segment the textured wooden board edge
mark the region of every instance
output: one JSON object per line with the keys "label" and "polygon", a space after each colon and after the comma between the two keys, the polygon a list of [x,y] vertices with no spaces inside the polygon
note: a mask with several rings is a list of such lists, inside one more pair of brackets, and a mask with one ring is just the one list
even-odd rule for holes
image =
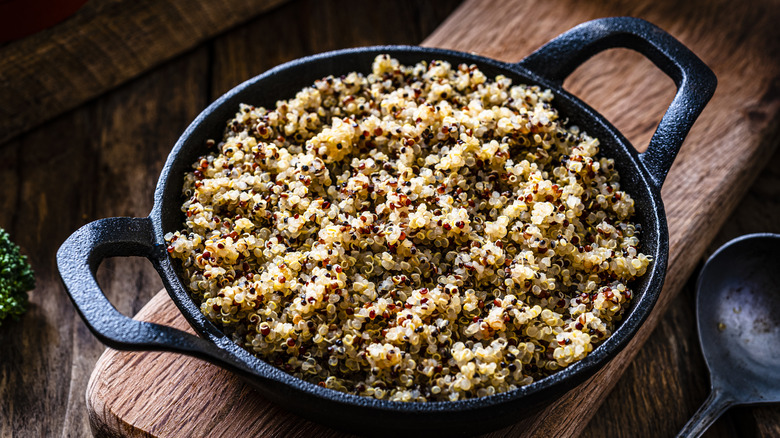
{"label": "textured wooden board edge", "polygon": [[[234,375],[218,367],[195,358],[171,353],[119,351],[107,348],[96,364],[88,385],[86,396],[91,428],[96,436],[129,436],[133,437],[156,436],[231,436],[242,433],[258,436],[304,436],[309,433],[318,436],[346,437],[343,433],[303,419],[270,403]],[[140,310],[134,319],[166,325],[194,333],[164,289]],[[520,420],[517,424],[493,433],[487,436],[560,436],[561,427],[578,421],[572,417],[561,423],[541,414]],[[591,381],[601,381],[602,371],[587,382],[575,388],[548,409],[571,409],[575,394],[584,391]],[[198,410],[198,421],[192,421],[191,412]]]}
{"label": "textured wooden board edge", "polygon": [[[301,436],[307,433],[315,433],[319,437],[343,437],[342,433],[302,419],[270,403],[234,375],[218,367],[195,358],[171,353],[118,351],[109,348],[100,356],[89,382],[86,395],[92,430],[96,436],[113,436],[118,433],[122,436],[235,436],[249,433],[253,436]],[[158,323],[194,333],[164,289],[153,297],[133,319]],[[197,411],[197,421],[192,420],[193,411]]]}
{"label": "textured wooden board edge", "polygon": [[[777,127],[771,122],[778,112],[778,97],[765,77],[738,103],[747,106],[746,112],[738,115],[739,123],[727,132],[723,119],[711,109],[705,112],[690,136],[696,140],[687,143],[670,175],[664,190],[670,229],[670,258],[667,282],[656,309],[627,349],[595,377],[572,391],[573,397],[563,398],[541,415],[523,420],[520,424],[493,435],[558,436],[571,436],[580,431],[597,409],[653,329],[676,293],[680,290],[713,237],[761,167],[761,159],[777,146],[778,134]],[[454,33],[435,33],[426,44],[442,46],[458,49],[459,44],[467,45],[473,42]],[[730,94],[737,85],[732,86],[715,97],[711,106],[734,104]],[[457,12],[441,28],[476,19]],[[462,9],[470,4],[473,12],[484,13],[487,9],[481,1],[469,0]],[[473,49],[479,52],[501,58],[501,47],[493,49],[480,46]],[[698,162],[703,155],[712,155],[712,168],[703,168]],[[752,145],[745,154],[734,150],[729,145],[742,143]],[[737,70],[730,76],[721,74],[732,81],[745,72]],[[726,58],[712,66],[724,68],[730,60]],[[715,56],[713,47],[705,47],[709,54]],[[703,190],[700,198],[692,195],[697,190]],[[767,65],[776,71],[778,65]],[[544,35],[539,45],[550,36]],[[483,21],[490,17],[478,17]],[[701,149],[705,144],[709,150]]]}
{"label": "textured wooden board edge", "polygon": [[234,0],[215,2],[204,0],[138,0],[91,0],[70,18],[51,28],[25,38],[0,46],[0,122],[0,144],[29,129],[113,88],[163,62],[196,46],[209,38],[283,3],[288,0]]}

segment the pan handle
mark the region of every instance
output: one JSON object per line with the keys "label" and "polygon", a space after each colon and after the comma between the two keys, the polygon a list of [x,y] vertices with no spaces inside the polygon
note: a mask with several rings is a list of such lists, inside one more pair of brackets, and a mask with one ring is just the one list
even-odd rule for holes
{"label": "pan handle", "polygon": [[681,43],[669,34],[645,20],[629,17],[609,17],[590,21],[577,26],[557,37],[521,61],[517,65],[560,85],[579,66],[595,54],[613,48],[621,47],[635,50],[642,54],[673,79],[677,87],[677,92],[652,137],[646,152],[639,154],[640,161],[648,171],[656,187],[660,188],[689,130],[715,91],[717,80],[714,74],[700,59]]}
{"label": "pan handle", "polygon": [[247,366],[220,349],[209,341],[174,328],[132,319],[120,313],[108,300],[98,284],[95,275],[100,264],[105,258],[117,256],[143,256],[150,260],[160,272],[159,259],[166,257],[164,245],[155,245],[151,218],[116,217],[94,221],[82,227],[74,233],[62,244],[57,253],[57,263],[61,278],[70,297],[83,320],[98,339],[109,347],[122,350],[151,350],[175,352],[197,357],[241,373],[247,370]]}

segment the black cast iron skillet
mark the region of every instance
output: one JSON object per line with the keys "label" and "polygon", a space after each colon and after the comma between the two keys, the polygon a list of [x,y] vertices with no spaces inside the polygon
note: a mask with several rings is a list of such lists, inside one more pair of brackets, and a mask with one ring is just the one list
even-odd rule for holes
{"label": "black cast iron skillet", "polygon": [[[677,40],[648,22],[633,18],[606,18],[584,23],[561,35],[520,62],[511,64],[465,53],[421,47],[383,46],[343,50],[312,56],[281,65],[234,88],[204,110],[184,132],[169,155],[156,188],[154,206],[148,218],[107,218],[87,224],[68,238],[58,251],[57,262],[65,287],[86,324],[101,341],[112,348],[127,350],[160,350],[192,355],[232,371],[253,385],[264,397],[306,418],[357,433],[375,435],[396,431],[416,435],[464,434],[483,433],[511,424],[588,378],[627,344],[653,307],[663,284],[667,261],[668,234],[659,190],[688,131],[714,92],[717,80],[709,68]],[[636,220],[642,227],[640,250],[654,259],[646,275],[634,284],[635,299],[616,333],[584,359],[555,374],[513,391],[481,398],[452,402],[406,403],[384,401],[341,393],[299,380],[271,366],[234,344],[203,316],[182,283],[177,265],[167,255],[163,234],[180,229],[184,220],[181,212],[183,175],[198,157],[207,153],[205,141],[210,138],[221,138],[226,122],[237,112],[239,103],[270,106],[277,100],[294,97],[295,92],[324,76],[344,74],[353,71],[370,72],[374,56],[386,52],[408,65],[423,60],[442,59],[454,64],[477,64],[489,78],[502,73],[517,83],[537,84],[554,92],[554,106],[569,120],[600,140],[602,155],[614,158],[623,188],[636,199]],[[639,153],[603,116],[561,88],[563,80],[587,59],[597,53],[615,47],[631,48],[643,54],[674,80],[678,90],[644,153]],[[149,259],[161,276],[168,293],[200,337],[165,326],[133,320],[120,314],[108,301],[96,281],[95,272],[103,259],[114,256],[143,256]]]}

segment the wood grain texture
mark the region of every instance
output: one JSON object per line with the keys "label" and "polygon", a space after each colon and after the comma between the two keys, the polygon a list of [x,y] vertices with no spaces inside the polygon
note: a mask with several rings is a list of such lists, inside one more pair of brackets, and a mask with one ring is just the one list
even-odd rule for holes
{"label": "wood grain texture", "polygon": [[122,83],[224,31],[280,4],[286,0],[235,0],[215,2],[210,1],[170,0],[165,1],[91,0],[74,15],[56,26],[25,38],[0,46],[0,116],[0,143],[53,117],[73,108]]}
{"label": "wood grain texture", "polygon": [[[18,321],[4,321],[0,331],[0,410],[0,436],[43,437],[67,436],[82,437],[90,434],[84,397],[85,388],[92,368],[104,348],[87,330],[61,286],[54,259],[57,248],[71,232],[89,221],[108,216],[145,216],[152,206],[151,193],[165,157],[179,134],[206,104],[204,77],[207,51],[200,50],[185,58],[161,68],[154,77],[141,78],[133,86],[118,89],[111,96],[83,107],[9,143],[0,149],[3,164],[0,226],[6,229],[29,257],[36,274],[37,287],[30,295],[30,310]],[[160,278],[145,259],[117,260],[111,259],[101,266],[98,276],[110,300],[123,313],[133,315],[161,286]]]}
{"label": "wood grain texture", "polygon": [[[691,317],[695,308],[695,283],[703,261],[729,240],[745,234],[761,232],[780,233],[780,148],[766,162],[766,166],[708,247],[702,260],[680,294],[673,299],[666,314],[647,343],[639,352],[617,385],[582,434],[582,438],[596,438],[604,436],[604,430],[612,431],[607,435],[615,437],[636,437],[635,430],[642,430],[644,436],[673,436],[692,415],[709,394],[709,380],[696,333],[696,321]],[[768,438],[780,436],[780,404],[750,407],[740,407],[729,410],[710,429],[704,437],[755,436]]]}
{"label": "wood grain texture", "polygon": [[[143,216],[150,210],[154,183],[169,149],[189,121],[216,96],[246,78],[280,62],[314,52],[362,44],[413,43],[423,39],[456,2],[401,2],[396,11],[386,2],[333,1],[326,4],[309,0],[292,2],[130,82],[66,114],[0,146],[0,227],[7,228],[31,259],[39,278],[30,310],[19,322],[5,321],[0,328],[0,437],[86,436],[91,432],[83,398],[90,372],[103,349],[80,320],[61,287],[54,263],[55,248],[77,227],[96,218],[120,215]],[[694,130],[666,184],[664,199],[675,206],[672,256],[675,270],[691,272],[722,222],[727,221],[723,232],[779,231],[780,205],[766,200],[780,200],[780,158],[764,159],[776,143],[778,93],[777,70],[777,8],[770,2],[753,3],[745,10],[735,10],[721,0],[688,6],[662,0],[644,6],[606,0],[583,2],[552,0],[548,2],[497,2],[498,7],[510,7],[504,13],[491,15],[484,4],[449,23],[451,45],[467,44],[458,28],[492,17],[484,31],[496,38],[471,37],[482,42],[473,49],[489,55],[495,49],[509,60],[517,60],[554,35],[585,19],[629,13],[651,19],[690,45],[720,75],[719,93]],[[682,275],[665,293],[683,288],[683,293],[666,299],[667,310],[658,327],[615,385],[615,390],[601,398],[571,430],[581,430],[589,416],[593,418],[583,432],[585,437],[672,436],[706,397],[708,381],[689,314],[693,304],[690,276]],[[598,68],[583,66],[565,85],[602,111],[638,145],[645,143],[673,92],[671,82],[638,56],[621,50],[599,55]],[[132,315],[161,288],[158,276],[144,259],[106,260],[98,274],[110,300],[125,314]],[[778,436],[778,407],[731,409],[711,430],[710,436]],[[288,427],[305,436],[331,432],[295,417],[288,420],[256,428],[267,436],[290,436]],[[103,432],[122,430],[136,436],[151,436],[116,414],[140,404],[131,399],[105,411],[103,422],[122,419],[121,425]],[[187,388],[181,399],[192,404],[198,385],[209,380],[208,368],[195,366],[198,383]],[[737,210],[747,213],[725,219],[765,162],[769,163]],[[275,45],[257,42],[266,29],[283,30],[285,38]],[[186,404],[176,403],[159,408],[158,420],[171,419]],[[242,388],[228,398],[240,407],[257,395]],[[160,380],[146,380],[133,397],[143,398]],[[176,436],[164,420],[156,426],[155,436]],[[693,192],[695,203],[682,207],[673,199]],[[623,75],[620,65],[632,59],[641,64]],[[446,43],[442,29],[427,41],[435,45]],[[161,354],[154,362],[194,359]],[[551,417],[539,422],[543,432],[559,419]],[[563,5],[567,13],[548,16],[554,5]],[[260,425],[247,419],[243,437]],[[615,92],[614,101],[631,102],[616,107],[604,102]],[[676,21],[696,21],[689,27]],[[656,118],[638,120],[652,112]]]}
{"label": "wood grain texture", "polygon": [[[736,58],[732,51],[725,53],[720,50],[758,42],[746,36],[744,41],[728,41],[712,44],[707,27],[722,25],[723,15],[703,16],[692,26],[672,20],[651,10],[641,11],[631,10],[628,4],[598,4],[604,10],[584,11],[562,17],[561,12],[575,10],[564,2],[553,2],[535,7],[533,20],[526,14],[510,15],[507,10],[524,10],[524,1],[491,2],[468,1],[424,44],[463,50],[470,50],[509,61],[517,60],[557,33],[582,21],[600,16],[626,14],[644,16],[670,31],[706,60],[718,73],[722,85],[711,106],[702,116],[668,178],[663,194],[669,218],[671,257],[667,284],[657,309],[629,347],[595,377],[572,391],[541,415],[530,418],[491,436],[571,436],[580,433],[649,335],[689,276],[726,215],[720,214],[733,208],[755,174],[749,170],[759,165],[762,157],[776,145],[775,127],[769,121],[778,109],[778,96],[773,94],[778,68],[773,52],[741,52],[747,59]],[[567,87],[603,112],[637,144],[646,143],[663,111],[673,95],[672,83],[637,55],[615,51],[600,55],[577,71],[567,82]],[[660,430],[672,433],[683,425],[687,416],[670,417],[648,429],[648,437]],[[762,21],[761,10],[752,10],[746,18],[767,35],[774,35],[770,20]],[[742,79],[747,73],[768,64],[771,71],[747,84]],[[509,34],[522,27],[524,33],[543,41],[530,40],[518,42]],[[691,309],[676,306],[671,318],[686,319]],[[678,382],[655,379],[655,383],[672,390]],[[687,338],[682,350],[689,351],[694,340]],[[726,107],[750,109],[742,112],[724,111]],[[251,406],[261,406],[263,402],[258,395]],[[643,406],[649,403],[638,401],[632,406]],[[328,429],[314,427],[309,433]],[[664,349],[664,353],[677,353],[673,350]],[[740,148],[732,147],[735,142],[740,142]]]}
{"label": "wood grain texture", "polygon": [[[125,352],[107,349],[96,364],[86,393],[91,422],[95,436],[112,436],[118,433],[124,436],[164,436],[201,437],[270,436],[303,436],[304,432],[315,432],[318,437],[336,437],[342,434],[306,421],[264,400],[231,373],[197,359],[176,354],[153,352]],[[156,322],[193,332],[165,291],[161,291],[136,315],[136,319]],[[146,387],[147,391],[138,391],[139,386]],[[209,399],[219,401],[210,404]]]}

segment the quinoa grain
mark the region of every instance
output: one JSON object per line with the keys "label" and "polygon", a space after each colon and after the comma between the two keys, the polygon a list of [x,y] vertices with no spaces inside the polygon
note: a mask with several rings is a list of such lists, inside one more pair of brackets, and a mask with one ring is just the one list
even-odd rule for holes
{"label": "quinoa grain", "polygon": [[372,73],[323,78],[272,109],[242,105],[219,143],[207,142],[216,151],[197,160],[183,182],[185,223],[182,230],[166,235],[169,254],[180,262],[192,295],[205,315],[240,345],[266,361],[306,381],[341,391],[393,401],[451,401],[508,391],[533,382],[584,358],[611,334],[631,300],[630,281],[644,274],[651,260],[639,251],[639,227],[631,222],[635,201],[621,189],[612,160],[599,155],[599,142],[574,126],[566,126],[552,105],[553,94],[536,86],[515,85],[503,75],[489,80],[476,66],[452,66],[443,60],[406,66],[384,54],[375,59]]}

